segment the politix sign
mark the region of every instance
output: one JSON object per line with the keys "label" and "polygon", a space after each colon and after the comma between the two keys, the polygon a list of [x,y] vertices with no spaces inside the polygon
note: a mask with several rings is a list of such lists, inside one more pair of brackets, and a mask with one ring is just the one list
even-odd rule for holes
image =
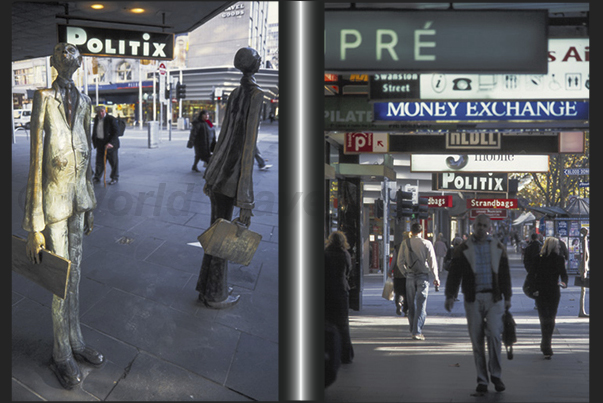
{"label": "politix sign", "polygon": [[484,209],[482,208],[493,209],[518,209],[518,199],[467,199],[466,202],[469,209],[477,208]]}
{"label": "politix sign", "polygon": [[344,154],[369,153],[387,153],[389,149],[389,137],[388,133],[358,132],[350,132],[345,133],[344,150]]}
{"label": "politix sign", "polygon": [[75,45],[82,55],[118,57],[139,58],[162,60],[172,60],[174,56],[174,34],[143,31],[135,31],[84,26],[63,25],[58,24],[58,42],[66,42]]}

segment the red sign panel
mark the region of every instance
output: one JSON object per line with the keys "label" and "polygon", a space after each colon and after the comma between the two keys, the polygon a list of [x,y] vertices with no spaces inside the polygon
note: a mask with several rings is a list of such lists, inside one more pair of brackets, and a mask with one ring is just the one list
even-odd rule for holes
{"label": "red sign panel", "polygon": [[388,137],[388,133],[357,132],[349,132],[345,134],[344,153],[348,154],[361,153],[385,153],[389,151]]}
{"label": "red sign panel", "polygon": [[428,207],[431,208],[437,208],[452,207],[453,205],[452,199],[453,199],[451,195],[447,195],[449,196],[428,196]]}
{"label": "red sign panel", "polygon": [[485,209],[518,209],[518,199],[467,199],[467,208],[470,209],[480,208]]}
{"label": "red sign panel", "polygon": [[476,219],[478,215],[484,214],[488,216],[492,220],[503,220],[507,218],[507,210],[499,209],[472,209],[468,211],[470,212],[469,218],[472,220]]}

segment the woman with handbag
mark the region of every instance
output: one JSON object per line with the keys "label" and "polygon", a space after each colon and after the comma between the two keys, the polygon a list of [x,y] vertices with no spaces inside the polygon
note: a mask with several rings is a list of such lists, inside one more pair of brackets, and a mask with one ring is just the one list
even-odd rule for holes
{"label": "woman with handbag", "polygon": [[344,233],[340,231],[335,231],[330,234],[326,243],[325,252],[325,321],[336,326],[339,332],[341,339],[341,363],[351,363],[354,356],[349,327],[349,288],[348,280],[351,270],[351,257],[348,251],[349,245]]}
{"label": "woman with handbag", "polygon": [[568,277],[565,266],[564,258],[560,251],[559,240],[553,237],[547,237],[541,250],[537,266],[533,268],[534,272],[533,288],[538,291],[535,299],[541,326],[542,339],[540,348],[546,359],[550,359],[553,355],[552,346],[552,336],[555,325],[555,320],[560,299],[560,292],[559,285],[563,288],[567,288]]}

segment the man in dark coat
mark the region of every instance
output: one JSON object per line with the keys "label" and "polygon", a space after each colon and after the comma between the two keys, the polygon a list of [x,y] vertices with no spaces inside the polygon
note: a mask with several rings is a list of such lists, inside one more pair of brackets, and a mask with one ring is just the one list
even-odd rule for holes
{"label": "man in dark coat", "polygon": [[[508,257],[504,245],[488,234],[490,227],[490,218],[483,214],[477,217],[473,225],[474,231],[468,239],[454,249],[445,290],[445,309],[451,312],[461,281],[469,333],[472,344],[478,383],[476,390],[480,393],[487,392],[487,387],[490,379],[494,384],[496,391],[506,390],[501,378],[501,347],[503,327],[503,316],[505,309],[509,309],[511,305],[512,288]],[[484,338],[487,338],[488,357],[486,357]],[[491,373],[488,380],[488,369]]]}
{"label": "man in dark coat", "polygon": [[98,183],[106,168],[104,158],[106,152],[107,160],[111,167],[111,180],[109,184],[112,185],[118,182],[119,175],[118,158],[118,151],[120,144],[118,133],[119,130],[116,118],[107,113],[104,106],[97,106],[95,110],[97,114],[94,120],[93,125],[92,139],[94,148],[97,148],[95,173],[93,179],[95,183]]}
{"label": "man in dark coat", "polygon": [[[219,138],[204,175],[206,182],[204,190],[211,200],[211,221],[212,225],[219,217],[231,221],[234,207],[240,207],[238,221],[248,227],[254,206],[254,198],[252,177],[254,157],[261,110],[264,94],[256,82],[254,76],[261,64],[261,58],[253,48],[242,48],[235,55],[234,66],[243,73],[240,86],[235,89],[229,97]],[[227,308],[237,303],[240,296],[229,296],[227,281],[228,261],[205,253],[196,289],[199,293],[199,298],[206,306],[217,309]]]}

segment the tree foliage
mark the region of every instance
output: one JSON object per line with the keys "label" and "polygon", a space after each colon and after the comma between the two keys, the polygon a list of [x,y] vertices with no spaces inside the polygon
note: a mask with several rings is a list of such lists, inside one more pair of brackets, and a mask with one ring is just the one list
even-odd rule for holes
{"label": "tree foliage", "polygon": [[514,174],[510,177],[519,178],[525,185],[518,192],[518,197],[528,200],[530,205],[535,206],[557,206],[562,208],[566,207],[567,203],[568,197],[573,195],[588,198],[589,196],[589,188],[579,188],[580,182],[589,182],[589,175],[565,175],[564,169],[569,168],[589,168],[589,131],[585,133],[585,154],[554,154],[549,156],[549,171],[546,173],[520,173]]}

